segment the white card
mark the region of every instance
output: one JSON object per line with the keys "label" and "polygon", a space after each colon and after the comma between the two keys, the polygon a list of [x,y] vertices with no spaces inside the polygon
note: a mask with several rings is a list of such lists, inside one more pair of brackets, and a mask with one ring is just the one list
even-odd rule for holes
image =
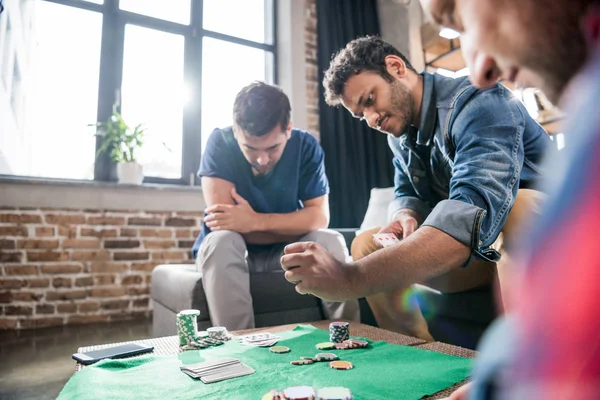
{"label": "white card", "polygon": [[399,242],[400,241],[395,234],[391,233],[379,233],[377,234],[373,234],[375,241],[385,247],[392,245]]}

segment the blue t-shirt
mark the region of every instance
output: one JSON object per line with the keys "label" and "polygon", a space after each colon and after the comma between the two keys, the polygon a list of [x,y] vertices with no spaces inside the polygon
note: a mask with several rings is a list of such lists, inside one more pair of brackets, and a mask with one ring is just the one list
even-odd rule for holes
{"label": "blue t-shirt", "polygon": [[[279,162],[275,166],[269,173],[263,176],[255,176],[249,163],[244,156],[234,136],[232,128],[216,129],[210,134],[200,165],[198,176],[219,178],[233,183],[239,195],[248,201],[256,213],[290,213],[303,208],[303,201],[311,200],[329,193],[329,184],[325,173],[324,156],[322,149],[315,138],[307,132],[293,129]],[[198,250],[204,238],[210,233],[210,229],[203,223],[201,232],[196,241],[193,248],[193,255],[195,259]]]}

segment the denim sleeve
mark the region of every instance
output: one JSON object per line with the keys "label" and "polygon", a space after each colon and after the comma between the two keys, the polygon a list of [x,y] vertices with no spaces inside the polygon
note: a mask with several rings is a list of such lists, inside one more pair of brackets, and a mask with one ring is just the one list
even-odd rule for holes
{"label": "denim sleeve", "polygon": [[408,177],[404,171],[407,168],[404,168],[399,158],[395,156],[393,159],[393,163],[395,172],[394,180],[395,188],[395,197],[388,207],[388,220],[392,219],[395,213],[402,209],[410,209],[414,211],[424,219],[425,219],[431,210],[428,204],[419,198],[414,189]]}
{"label": "denim sleeve", "polygon": [[496,87],[475,93],[458,113],[450,131],[450,137],[455,147],[455,154],[450,185],[449,199],[439,202],[423,224],[435,227],[447,233],[472,249],[474,255],[484,258],[499,258],[498,253],[488,248],[496,239],[503,227],[509,212],[514,202],[519,185],[520,174],[524,160],[523,136],[525,117],[519,103],[505,87],[496,84]]}

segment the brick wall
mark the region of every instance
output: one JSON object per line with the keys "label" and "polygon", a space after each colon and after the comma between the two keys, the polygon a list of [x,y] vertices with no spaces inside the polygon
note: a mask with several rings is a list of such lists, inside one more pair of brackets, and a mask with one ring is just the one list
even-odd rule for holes
{"label": "brick wall", "polygon": [[149,292],[152,271],[155,266],[164,263],[192,263],[190,249],[199,230],[202,214],[189,212],[153,212],[35,209],[0,209],[0,329],[23,329],[58,325],[113,321],[150,315]]}
{"label": "brick wall", "polygon": [[306,0],[305,5],[305,46],[306,52],[305,56],[306,64],[306,96],[307,108],[308,130],[315,135],[318,139],[320,138],[319,115],[319,88],[317,56],[317,23],[316,0]]}

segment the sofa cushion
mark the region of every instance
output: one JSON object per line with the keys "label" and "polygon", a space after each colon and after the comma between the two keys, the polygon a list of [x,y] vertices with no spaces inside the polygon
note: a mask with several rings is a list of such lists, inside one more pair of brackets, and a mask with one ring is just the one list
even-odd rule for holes
{"label": "sofa cushion", "polygon": [[363,231],[369,229],[380,226],[385,226],[388,222],[388,206],[394,199],[394,187],[389,187],[387,188],[373,188],[371,191],[368,207],[357,235]]}

